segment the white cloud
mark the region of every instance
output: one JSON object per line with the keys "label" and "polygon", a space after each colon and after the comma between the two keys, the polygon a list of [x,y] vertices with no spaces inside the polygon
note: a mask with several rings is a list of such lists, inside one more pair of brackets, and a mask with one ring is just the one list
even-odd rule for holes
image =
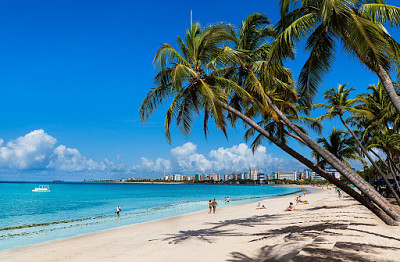
{"label": "white cloud", "polygon": [[[35,130],[23,136],[9,142],[4,146],[0,146],[0,167],[4,168],[17,169],[37,169],[44,168],[47,164],[57,140],[47,134],[41,129]],[[5,142],[1,139],[1,145]]]}
{"label": "white cloud", "polygon": [[117,157],[118,163],[114,163],[106,159],[103,161],[97,162],[91,159],[82,156],[78,150],[73,148],[69,148],[64,145],[60,145],[56,147],[57,139],[47,134],[42,129],[38,129],[9,142],[3,147],[4,140],[0,138],[0,168],[4,170],[21,170],[46,169],[71,172],[88,170],[91,171],[102,171],[106,170],[111,171],[118,171],[125,170],[125,164]]}
{"label": "white cloud", "polygon": [[283,165],[285,161],[283,159],[275,158],[271,155],[267,153],[266,147],[262,146],[258,147],[254,154],[251,149],[246,144],[242,143],[241,144],[233,146],[230,148],[220,148],[216,150],[210,150],[209,156],[214,159],[214,170],[221,171],[226,171],[239,172],[247,170],[251,168],[258,168],[265,171],[271,169],[278,168]]}
{"label": "white cloud", "polygon": [[81,156],[80,152],[76,149],[68,148],[62,144],[54,149],[54,154],[47,167],[63,171],[72,171],[95,170],[106,170],[106,165],[102,162],[96,162],[91,159],[87,159],[86,157]]}
{"label": "white cloud", "polygon": [[205,154],[197,152],[197,145],[189,142],[171,149],[170,159],[166,159],[159,157],[155,160],[142,157],[139,164],[129,168],[122,160],[121,156],[117,156],[114,162],[107,159],[100,161],[95,161],[82,155],[77,148],[70,148],[64,145],[57,145],[57,139],[51,136],[41,129],[38,129],[5,144],[4,140],[0,138],[0,169],[3,171],[25,171],[29,172],[35,170],[43,173],[56,171],[65,173],[68,172],[87,172],[91,173],[96,172],[100,174],[128,174],[137,177],[160,177],[165,171],[168,175],[172,173],[191,174],[200,172],[205,173],[216,172],[222,174],[227,173],[248,171],[251,168],[258,168],[264,172],[270,172],[278,169],[283,170],[292,170],[301,166],[291,161],[287,161],[274,157],[268,152],[266,147],[261,146],[253,153],[251,149],[244,143],[227,148],[220,148],[212,150]]}
{"label": "white cloud", "polygon": [[197,145],[189,142],[181,146],[176,147],[171,150],[171,155],[174,162],[177,166],[178,171],[186,173],[189,172],[200,172],[198,171],[204,172],[212,169],[213,165],[213,162],[209,160],[203,155],[197,153]]}
{"label": "white cloud", "polygon": [[204,173],[217,172],[222,174],[223,173],[242,172],[247,171],[251,168],[258,168],[266,173],[277,169],[286,169],[291,170],[298,166],[291,164],[289,166],[288,162],[282,159],[272,157],[272,155],[267,153],[266,147],[261,146],[253,153],[251,149],[244,143],[227,148],[222,147],[215,150],[211,150],[206,157],[206,156],[197,152],[197,145],[190,142],[188,142],[180,146],[171,149],[171,161],[159,158],[155,162],[146,158],[141,158],[141,164],[133,168],[136,170],[154,172],[162,173],[164,166],[156,163],[163,161],[168,164],[167,172],[172,173],[191,174],[199,172]]}
{"label": "white cloud", "polygon": [[133,167],[134,170],[143,174],[143,172],[148,173],[151,175],[155,173],[159,173],[168,172],[172,171],[171,161],[159,157],[156,161],[154,161],[143,157],[141,158],[141,162],[140,164]]}

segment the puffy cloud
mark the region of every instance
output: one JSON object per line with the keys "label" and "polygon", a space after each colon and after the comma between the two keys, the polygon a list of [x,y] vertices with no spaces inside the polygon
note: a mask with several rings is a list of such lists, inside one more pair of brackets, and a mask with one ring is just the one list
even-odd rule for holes
{"label": "puffy cloud", "polygon": [[[56,145],[57,140],[44,132],[44,130],[40,129],[39,130],[35,130],[23,136],[9,142],[5,146],[0,146],[0,167],[4,168],[15,169],[38,169],[45,168],[52,153],[55,143]],[[1,145],[5,142],[1,140]]]}
{"label": "puffy cloud", "polygon": [[117,157],[117,164],[106,159],[99,162],[93,160],[82,156],[78,150],[73,148],[69,148],[64,145],[60,145],[56,147],[57,139],[49,135],[42,129],[38,129],[9,142],[3,147],[4,140],[0,138],[0,168],[4,170],[43,170],[47,169],[51,170],[66,171],[72,172],[79,171],[102,171],[106,170],[111,171],[120,171],[126,169],[125,164],[121,161],[120,157]]}
{"label": "puffy cloud", "polygon": [[204,155],[197,153],[197,145],[190,142],[188,142],[183,145],[172,149],[171,151],[171,155],[174,161],[177,166],[178,171],[186,173],[195,171],[196,172],[200,171],[204,172],[212,169],[213,165],[212,161],[208,160]]}
{"label": "puffy cloud", "polygon": [[80,152],[76,149],[68,148],[62,144],[54,149],[54,154],[47,167],[52,168],[63,171],[72,171],[95,170],[105,170],[106,166],[104,162],[99,162],[99,163],[85,157],[81,156]]}
{"label": "puffy cloud", "polygon": [[136,177],[157,177],[161,175],[165,172],[170,174],[172,173],[191,174],[198,172],[204,173],[217,172],[221,173],[242,172],[254,167],[266,172],[273,171],[277,169],[284,170],[292,170],[301,166],[291,161],[286,161],[282,159],[276,158],[269,154],[266,147],[261,146],[253,153],[251,149],[244,143],[227,148],[220,148],[209,151],[206,155],[197,152],[197,145],[189,142],[171,149],[170,160],[159,157],[155,160],[142,157],[139,164],[129,168],[122,160],[121,156],[117,156],[114,162],[107,159],[100,161],[96,161],[81,155],[78,149],[68,147],[64,145],[57,145],[57,139],[51,136],[41,129],[38,129],[5,144],[4,140],[0,138],[0,169],[3,171],[23,171],[30,172],[34,170],[44,173],[56,171],[63,172],[87,172],[91,173],[96,172],[100,174],[131,174]]}
{"label": "puffy cloud", "polygon": [[[286,169],[290,166],[290,170],[296,167],[299,167],[299,165],[288,164],[288,162],[282,159],[272,157],[272,155],[267,153],[266,147],[261,146],[253,153],[251,149],[244,143],[227,148],[222,147],[215,150],[211,150],[206,157],[206,156],[197,152],[197,145],[190,142],[188,142],[180,146],[171,149],[171,161],[158,158],[155,162],[146,158],[142,158],[140,167],[141,171],[146,170],[153,172],[157,172],[161,173],[164,169],[162,165],[156,163],[159,161],[164,161],[171,168],[166,168],[166,171],[170,171],[170,173],[175,173],[190,174],[198,172],[204,173],[215,172],[223,173],[240,172],[248,171],[251,168],[258,168],[265,172],[272,171],[278,169]],[[137,166],[133,169],[137,170],[139,166]]]}
{"label": "puffy cloud", "polygon": [[242,143],[241,144],[233,146],[230,148],[220,148],[216,150],[210,150],[209,156],[214,159],[214,170],[221,171],[241,172],[247,170],[251,168],[258,168],[266,171],[279,168],[286,163],[283,159],[275,158],[271,155],[267,153],[266,147],[262,146],[258,147],[254,154],[251,149],[246,144]]}
{"label": "puffy cloud", "polygon": [[141,158],[141,162],[140,164],[133,167],[133,169],[137,172],[145,172],[150,174],[159,173],[168,172],[172,171],[172,168],[171,161],[159,157],[156,161],[154,161],[143,157]]}

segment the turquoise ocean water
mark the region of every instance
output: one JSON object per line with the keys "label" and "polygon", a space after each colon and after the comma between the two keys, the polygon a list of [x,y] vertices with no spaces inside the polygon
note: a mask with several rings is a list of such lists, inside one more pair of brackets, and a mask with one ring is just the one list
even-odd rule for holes
{"label": "turquoise ocean water", "polygon": [[[216,199],[220,206],[224,205],[223,201],[224,197],[229,196],[231,205],[255,201],[259,198],[271,198],[279,195],[292,193],[300,190],[295,188],[260,186],[218,185],[184,184],[138,184],[126,183],[122,184],[112,183],[49,183],[51,192],[41,193],[31,191],[41,183],[20,183],[0,182],[0,250],[33,244],[51,240],[69,237],[125,225],[170,217],[203,210],[207,211],[208,199]],[[117,205],[121,206],[122,210],[119,220],[116,216],[115,211]]]}

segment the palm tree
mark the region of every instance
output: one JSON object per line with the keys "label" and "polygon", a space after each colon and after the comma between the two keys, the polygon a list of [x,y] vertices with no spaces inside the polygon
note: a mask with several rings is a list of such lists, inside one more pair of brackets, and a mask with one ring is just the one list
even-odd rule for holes
{"label": "palm tree", "polygon": [[360,102],[360,98],[350,99],[348,98],[350,94],[355,88],[346,89],[347,84],[341,85],[339,83],[337,91],[332,87],[324,93],[324,99],[329,103],[325,104],[318,104],[314,106],[317,108],[323,108],[328,109],[328,112],[322,116],[317,119],[321,120],[328,118],[329,119],[339,115],[341,121],[346,128],[351,134],[354,140],[357,144],[363,153],[378,172],[385,182],[388,187],[392,192],[398,204],[400,205],[400,198],[395,192],[383,171],[378,166],[364,147],[361,142],[358,138],[355,133],[346,122],[343,118],[343,115],[347,112],[368,118],[370,118],[372,115],[370,111],[355,107],[358,102]]}
{"label": "palm tree", "polygon": [[[382,132],[376,132],[369,142],[367,148],[369,149],[373,149],[375,148],[381,150],[387,155],[388,163],[383,161],[389,170],[390,170],[397,185],[397,189],[400,194],[400,189],[398,181],[396,177],[397,169],[393,161],[393,156],[392,152],[396,152],[396,153],[400,152],[400,134],[396,133],[389,129],[386,129]],[[388,189],[391,189],[393,195],[398,197],[398,195],[393,189],[390,183]],[[382,160],[378,154],[376,155]]]}
{"label": "palm tree", "polygon": [[[358,160],[364,163],[365,161],[357,154],[357,150],[354,138],[348,133],[335,127],[333,127],[332,131],[328,137],[328,139],[321,137],[318,138],[317,141],[323,147],[334,155],[343,162],[349,167],[351,168],[350,163],[349,165],[348,160]],[[328,165],[327,161],[319,156],[319,154],[315,151],[312,152],[313,157],[317,159],[317,165],[324,168]]]}
{"label": "palm tree", "polygon": [[[301,1],[301,8],[288,13],[290,0],[281,0],[283,17],[278,27],[280,33],[270,48],[270,55],[267,59],[267,63],[274,60],[278,60],[292,55],[293,42],[303,37],[314,28],[316,28],[308,40],[307,46],[311,51],[311,55],[301,73],[300,81],[300,104],[309,105],[317,89],[317,85],[321,80],[322,75],[329,69],[333,58],[334,42],[333,37],[337,37],[342,40],[346,47],[371,69],[383,76],[385,73],[390,77],[385,70],[389,70],[393,66],[390,62],[397,61],[395,53],[398,44],[387,34],[382,35],[382,26],[374,26],[373,22],[353,12],[359,6],[349,7],[350,1]],[[400,213],[392,208],[389,202],[383,198],[355,172],[349,168],[333,155],[298,129],[273,102],[268,96],[263,96],[266,102],[277,114],[287,127],[294,131],[304,143],[326,160],[343,175],[347,178],[367,196],[395,219],[400,221]],[[386,87],[394,86],[382,76]],[[376,50],[376,45],[388,51]],[[398,10],[385,5],[385,9]]]}
{"label": "palm tree", "polygon": [[[226,134],[223,109],[238,117],[279,146],[284,150],[313,170],[317,168],[312,163],[273,137],[266,131],[259,126],[251,119],[228,104],[228,99],[233,93],[238,95],[247,103],[254,103],[259,107],[266,108],[265,104],[261,105],[245,90],[233,81],[222,77],[226,70],[223,66],[227,61],[235,61],[242,53],[221,45],[225,41],[232,38],[231,30],[228,26],[220,25],[215,25],[202,29],[199,24],[195,23],[187,30],[185,40],[178,37],[178,51],[166,43],[159,49],[156,55],[155,62],[158,67],[159,71],[155,77],[156,88],[150,91],[143,102],[140,111],[141,119],[145,122],[159,105],[167,98],[172,97],[172,101],[166,115],[165,127],[168,141],[171,140],[169,130],[171,121],[174,120],[184,134],[189,134],[194,115],[199,114],[201,109],[204,113],[204,130],[207,134],[208,117],[214,116],[216,125]],[[354,191],[349,191],[349,194],[362,203],[386,222],[392,225],[397,224],[378,208]],[[258,86],[248,85],[248,89],[257,97],[264,95],[262,87]],[[274,77],[266,83],[273,81],[281,84],[281,89],[291,89],[280,78]],[[328,179],[346,191],[345,186],[329,177]],[[281,98],[276,100],[285,105],[285,100]],[[285,92],[277,92],[280,89],[275,89],[277,96],[281,93],[285,94]],[[269,94],[273,97],[274,91]],[[282,73],[288,70],[281,70]],[[251,73],[252,78],[256,77]],[[260,64],[255,66],[260,68]]]}
{"label": "palm tree", "polygon": [[309,104],[314,96],[323,77],[330,69],[333,61],[336,44],[335,39],[339,40],[349,54],[356,57],[379,77],[389,97],[396,109],[400,114],[400,99],[396,92],[391,78],[388,72],[392,69],[398,69],[400,60],[398,55],[400,50],[400,46],[388,33],[383,24],[400,26],[400,8],[386,4],[386,0],[363,0],[312,1],[280,0],[281,20],[278,26],[280,34],[277,39],[277,53],[282,54],[295,42],[310,34],[307,40],[306,49],[310,51],[310,56],[302,69],[299,79],[300,89],[300,94]]}
{"label": "palm tree", "polygon": [[188,135],[190,132],[194,114],[200,114],[201,110],[204,115],[204,131],[207,135],[208,127],[208,118],[213,117],[217,127],[226,135],[226,122],[223,110],[215,101],[216,100],[226,103],[228,96],[221,87],[235,89],[240,93],[240,87],[234,82],[218,75],[216,68],[219,62],[235,55],[235,51],[220,44],[232,39],[231,30],[229,26],[221,24],[212,25],[202,29],[199,23],[192,23],[190,30],[186,31],[185,39],[183,41],[178,35],[177,42],[180,50],[176,50],[168,44],[162,45],[157,52],[154,61],[159,70],[155,78],[156,88],[152,89],[147,95],[140,108],[140,114],[142,121],[146,122],[155,109],[167,98],[173,96],[173,100],[167,111],[165,122],[166,136],[169,142],[171,141],[170,130],[171,121],[175,120],[180,129],[183,134]]}

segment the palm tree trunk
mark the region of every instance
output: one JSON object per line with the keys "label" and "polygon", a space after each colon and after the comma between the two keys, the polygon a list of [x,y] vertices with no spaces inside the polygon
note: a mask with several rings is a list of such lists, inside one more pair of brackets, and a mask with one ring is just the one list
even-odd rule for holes
{"label": "palm tree trunk", "polygon": [[368,159],[370,162],[378,172],[379,174],[383,179],[386,185],[392,193],[394,196],[399,206],[400,206],[400,199],[398,195],[395,191],[393,187],[392,187],[385,174],[384,173],[375,162],[368,153],[357,137],[353,130],[350,127],[344,120],[342,116],[343,115],[339,115],[341,121],[354,138],[356,141],[356,142],[364,154]]}
{"label": "palm tree trunk", "polygon": [[400,213],[392,208],[391,204],[384,198],[381,195],[356,173],[345,165],[331,153],[326,150],[313,140],[305,134],[290,121],[276,106],[267,95],[266,99],[269,105],[278,115],[287,127],[293,130],[300,138],[306,142],[309,147],[315,151],[331,165],[354,184],[359,190],[367,196],[374,202],[383,210],[395,220],[400,221]]}
{"label": "palm tree trunk", "polygon": [[[389,170],[390,169],[388,163],[385,162],[379,155],[380,154],[378,154],[373,151],[371,151],[386,167]],[[399,192],[400,195],[400,189],[399,184],[397,180],[397,178],[395,178],[395,179],[397,185],[397,189]],[[394,164],[395,169],[398,171],[397,167]],[[394,174],[393,172],[394,177],[396,176],[395,172]],[[389,159],[389,156],[388,157]]]}
{"label": "palm tree trunk", "polygon": [[396,183],[397,187],[397,190],[400,194],[400,190],[399,183],[396,176],[397,171],[398,171],[396,166],[393,161],[393,157],[390,151],[388,149],[388,152],[387,152],[389,160],[392,165],[394,170],[393,171],[393,177]]}
{"label": "palm tree trunk", "polygon": [[379,66],[376,73],[380,79],[383,86],[384,87],[389,98],[399,114],[400,114],[400,98],[397,94],[393,85],[393,82],[390,76],[383,67],[379,65]]}
{"label": "palm tree trunk", "polygon": [[[375,214],[388,225],[398,225],[393,219],[380,209],[376,206],[367,198],[362,196],[357,192],[349,187],[341,181],[332,176],[328,174],[323,170],[315,165],[314,163],[297,152],[278,139],[270,135],[269,132],[264,129],[251,119],[239,111],[228,105],[216,99],[216,103],[217,103],[226,110],[240,118],[244,122],[252,127],[284,151],[297,160],[318,174],[337,186],[342,190],[352,197],[365,206]],[[302,142],[301,140],[298,141]]]}

